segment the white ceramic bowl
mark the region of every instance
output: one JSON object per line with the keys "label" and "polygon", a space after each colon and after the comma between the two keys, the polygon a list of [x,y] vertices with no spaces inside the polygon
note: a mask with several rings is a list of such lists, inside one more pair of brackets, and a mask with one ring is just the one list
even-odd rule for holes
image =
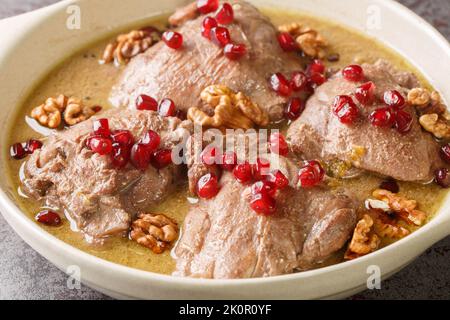
{"label": "white ceramic bowl", "polygon": [[[28,219],[17,206],[11,195],[15,192],[5,179],[0,180],[0,210],[8,222],[27,243],[62,270],[71,265],[80,265],[82,281],[89,286],[114,297],[151,299],[155,298],[188,299],[300,299],[345,297],[364,289],[366,285],[368,265],[378,265],[384,279],[401,269],[434,243],[450,234],[450,197],[447,198],[442,208],[431,222],[418,231],[394,244],[362,258],[320,269],[294,274],[267,278],[236,280],[210,280],[179,278],[141,271],[108,262],[85,253],[68,245],[52,236]],[[24,15],[0,21],[0,106],[1,110],[0,125],[2,132],[7,132],[16,111],[37,82],[59,62],[81,47],[105,36],[115,29],[163,12],[169,12],[185,1],[169,0],[164,1],[148,0],[84,0],[74,1],[70,0]],[[306,11],[335,20],[359,30],[368,32],[399,52],[421,70],[435,87],[450,101],[450,88],[447,83],[450,72],[450,47],[447,41],[427,23],[404,7],[390,0],[305,0],[299,1],[263,0],[254,2],[259,6],[274,6]],[[81,30],[66,29],[67,7],[75,3],[81,7]],[[5,163],[8,159],[5,133],[1,138],[1,150],[0,173],[5,176]],[[380,13],[381,28],[367,30],[367,16]]]}

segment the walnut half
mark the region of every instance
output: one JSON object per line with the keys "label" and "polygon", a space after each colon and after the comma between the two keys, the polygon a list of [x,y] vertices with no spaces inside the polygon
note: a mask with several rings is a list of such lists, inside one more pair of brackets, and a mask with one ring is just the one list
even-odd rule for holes
{"label": "walnut half", "polygon": [[374,232],[374,222],[371,216],[366,213],[358,222],[356,226],[350,243],[344,257],[347,261],[370,253],[378,249],[380,243],[380,239]]}
{"label": "walnut half", "polygon": [[174,220],[162,214],[153,214],[147,213],[138,215],[138,219],[133,222],[130,234],[130,238],[139,244],[152,250],[154,253],[159,254],[170,248],[178,237],[178,225]]}

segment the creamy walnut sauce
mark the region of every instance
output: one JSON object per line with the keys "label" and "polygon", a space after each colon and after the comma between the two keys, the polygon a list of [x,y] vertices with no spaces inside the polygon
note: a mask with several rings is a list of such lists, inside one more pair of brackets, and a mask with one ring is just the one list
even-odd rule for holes
{"label": "creamy walnut sauce", "polygon": [[[10,134],[10,142],[25,141],[31,137],[44,141],[50,130],[40,126],[28,116],[33,108],[39,105],[49,97],[62,93],[68,96],[77,96],[89,105],[100,105],[105,109],[111,108],[108,99],[111,89],[118,79],[122,69],[110,64],[101,65],[97,62],[101,59],[105,47],[112,39],[108,38],[91,47],[83,49],[61,64],[42,81],[28,98],[18,113],[14,130]],[[299,21],[318,31],[329,43],[329,52],[339,53],[339,60],[333,62],[325,61],[328,66],[338,69],[355,62],[361,63],[366,62],[371,63],[380,58],[388,60],[401,70],[409,70],[414,72],[425,87],[430,87],[415,69],[401,57],[375,40],[333,22],[304,14],[266,8],[262,10],[277,25]],[[169,251],[157,254],[127,238],[112,237],[102,245],[88,244],[80,233],[73,232],[74,224],[64,218],[64,223],[59,227],[42,227],[51,234],[65,242],[88,253],[106,260],[139,269],[166,274],[172,274],[175,264]],[[421,210],[426,212],[431,217],[439,208],[447,191],[434,184],[423,184],[399,182],[401,193],[410,199],[416,200]],[[181,225],[191,203],[196,201],[188,195],[187,184],[179,187],[169,198],[156,206],[148,208],[149,212],[165,213]],[[337,191],[343,186],[360,201],[362,210],[364,204],[364,200],[370,196],[373,190],[378,188],[382,179],[370,174],[365,174],[352,179],[340,180],[333,189]],[[23,161],[9,161],[10,178],[17,189],[17,200],[23,210],[33,220],[36,213],[41,210],[41,204],[29,200],[20,189]],[[167,16],[162,16],[157,19],[149,21],[145,24],[163,28],[166,24]],[[322,265],[327,265],[341,261],[344,253],[340,251]],[[286,123],[280,123],[273,126],[286,131]],[[382,239],[382,245],[388,245],[392,240]]]}

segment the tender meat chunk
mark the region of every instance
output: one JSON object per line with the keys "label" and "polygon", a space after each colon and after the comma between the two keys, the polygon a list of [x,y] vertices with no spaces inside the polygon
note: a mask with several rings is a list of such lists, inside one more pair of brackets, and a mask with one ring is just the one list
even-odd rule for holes
{"label": "tender meat chunk", "polygon": [[[182,236],[175,249],[177,268],[173,275],[208,278],[236,278],[263,277],[290,273],[296,270],[307,270],[320,263],[342,247],[349,238],[356,222],[356,215],[352,201],[344,195],[333,195],[328,191],[319,187],[308,190],[297,190],[291,187],[282,191],[277,198],[277,210],[273,216],[258,216],[249,206],[247,198],[250,194],[250,187],[243,185],[236,181],[232,174],[227,172],[221,179],[222,191],[212,200],[201,200],[193,206],[185,219]],[[288,160],[282,160],[285,171],[290,173],[291,186],[296,184],[295,178],[296,166]]]}
{"label": "tender meat chunk", "polygon": [[[435,168],[443,165],[438,155],[438,143],[434,141],[430,134],[423,132],[414,110],[411,106],[406,108],[413,117],[412,129],[409,133],[402,135],[394,129],[374,127],[366,118],[371,111],[382,106],[381,104],[369,107],[360,106],[361,118],[358,122],[351,125],[343,125],[332,112],[332,105],[334,98],[338,95],[348,95],[353,93],[355,88],[358,84],[344,80],[339,72],[323,85],[319,87],[307,103],[306,108],[301,117],[290,126],[287,136],[293,150],[301,156],[307,159],[319,158],[326,160],[335,160],[350,161],[355,167],[400,180],[409,181],[428,181],[432,179]],[[383,61],[379,61],[373,65],[363,65],[364,70],[367,80],[373,81],[377,87],[376,92],[377,97],[381,99],[385,91],[395,89],[407,97],[407,89],[399,85],[413,84],[416,80],[412,75],[395,71],[391,65]],[[361,154],[355,159],[355,149],[362,150]]]}
{"label": "tender meat chunk", "polygon": [[223,55],[222,49],[201,35],[201,25],[205,15],[184,23],[178,31],[183,35],[184,42],[183,49],[179,50],[170,49],[162,42],[157,44],[131,61],[118,84],[114,87],[110,99],[114,105],[135,108],[134,102],[139,94],[148,94],[157,99],[168,97],[174,100],[177,106],[185,110],[191,107],[201,107],[200,92],[209,85],[218,84],[225,85],[235,91],[241,91],[267,112],[273,121],[282,118],[283,104],[287,99],[277,95],[268,87],[268,79],[272,73],[280,72],[288,74],[293,71],[301,69],[300,60],[295,54],[283,52],[279,46],[276,35],[276,30],[269,20],[265,17],[253,6],[243,1],[228,1],[234,4],[235,22],[228,26],[233,42],[246,44],[248,51],[247,56],[238,61],[231,61]]}
{"label": "tender meat chunk", "polygon": [[[37,150],[25,164],[23,185],[25,192],[35,199],[44,199],[48,205],[65,210],[66,214],[76,223],[77,228],[90,237],[99,238],[127,231],[133,215],[145,209],[164,198],[181,178],[183,171],[181,166],[172,165],[160,170],[150,167],[143,172],[134,168],[130,163],[120,171],[113,167],[109,156],[99,156],[85,147],[85,142],[92,129],[93,118],[65,131],[56,133],[50,137],[41,150]],[[153,112],[119,109],[106,112],[100,116],[108,118],[111,130],[120,129],[129,129],[135,137],[140,137],[148,128],[157,131],[161,136],[161,147],[170,148],[184,139],[184,135],[189,135],[192,129],[190,122],[183,122],[176,118],[162,118]]]}

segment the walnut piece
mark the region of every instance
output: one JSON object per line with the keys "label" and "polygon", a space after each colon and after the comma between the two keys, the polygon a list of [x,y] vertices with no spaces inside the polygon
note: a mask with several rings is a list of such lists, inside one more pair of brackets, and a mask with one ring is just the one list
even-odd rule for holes
{"label": "walnut piece", "polygon": [[387,190],[382,189],[378,189],[373,192],[373,196],[377,199],[383,201],[388,204],[391,209],[395,212],[398,217],[402,219],[411,224],[415,225],[420,226],[424,224],[427,218],[427,214],[417,209],[417,202],[414,200],[410,200],[398,194],[395,194]]}
{"label": "walnut piece", "polygon": [[105,49],[100,63],[105,64],[113,62],[117,65],[124,65],[128,63],[131,58],[145,51],[160,40],[160,34],[156,29],[152,28],[146,28],[148,29],[134,30],[126,34],[120,34],[114,42],[108,44]]}
{"label": "walnut piece", "polygon": [[315,58],[324,58],[326,55],[326,50],[325,50],[328,45],[327,41],[315,30],[306,26],[293,22],[295,23],[291,23],[279,26],[278,30],[281,32],[288,32],[295,38],[296,42],[301,50],[308,56]]}
{"label": "walnut piece", "polygon": [[94,108],[88,106],[84,106],[80,100],[73,98],[69,98],[66,108],[64,112],[64,121],[70,126],[74,125],[83,121],[84,121],[92,116],[96,113]]}
{"label": "walnut piece", "polygon": [[374,222],[371,216],[366,213],[361,220],[359,220],[356,226],[351,240],[347,250],[345,254],[344,258],[348,260],[353,259],[372,252],[378,249],[380,243],[380,239],[374,232]]}
{"label": "walnut piece", "polygon": [[419,106],[424,106],[428,105],[431,101],[431,96],[430,92],[426,89],[422,88],[412,88],[408,93],[407,100],[410,105]]}
{"label": "walnut piece", "polygon": [[370,212],[371,216],[374,221],[374,229],[375,233],[381,237],[386,237],[394,239],[400,239],[410,234],[410,231],[403,227],[398,225],[398,221],[388,216],[388,214],[380,210],[371,210]]}
{"label": "walnut piece", "polygon": [[195,107],[191,107],[188,111],[188,119],[202,126],[215,128],[248,129],[252,128],[256,125],[261,126],[266,126],[269,122],[269,118],[266,112],[261,109],[258,105],[254,103],[246,96],[240,92],[236,93],[226,86],[218,85],[210,85],[201,92],[201,97],[202,101],[214,108],[214,115],[210,116],[199,108]]}
{"label": "walnut piece", "polygon": [[423,128],[427,131],[431,133],[436,137],[440,139],[450,139],[450,125],[447,120],[444,119],[435,113],[431,114],[425,114],[419,117],[419,122]]}
{"label": "walnut piece", "polygon": [[130,234],[130,238],[139,244],[152,250],[154,253],[159,254],[170,248],[178,237],[178,224],[172,219],[162,214],[153,214],[147,213],[138,215],[138,219],[133,222]]}

